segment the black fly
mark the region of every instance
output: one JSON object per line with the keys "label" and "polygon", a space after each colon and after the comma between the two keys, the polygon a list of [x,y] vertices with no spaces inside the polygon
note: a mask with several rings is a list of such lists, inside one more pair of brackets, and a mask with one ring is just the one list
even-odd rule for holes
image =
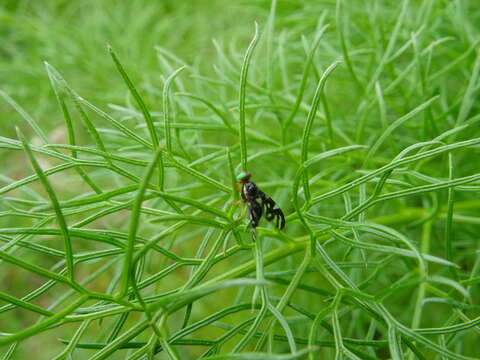
{"label": "black fly", "polygon": [[275,208],[276,204],[274,200],[266,196],[266,194],[259,189],[255,183],[250,181],[251,175],[252,174],[243,172],[238,174],[236,178],[238,183],[241,187],[241,197],[246,204],[247,202],[251,228],[255,229],[258,225],[264,210],[265,210],[265,218],[269,221],[275,220],[277,228],[283,229],[285,225],[285,218],[281,208]]}

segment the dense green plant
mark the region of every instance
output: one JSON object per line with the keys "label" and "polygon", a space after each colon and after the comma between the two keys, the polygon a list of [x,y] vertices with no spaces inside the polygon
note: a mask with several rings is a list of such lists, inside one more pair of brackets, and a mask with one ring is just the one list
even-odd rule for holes
{"label": "dense green plant", "polygon": [[[0,267],[16,284],[3,275],[0,293],[0,338],[5,360],[28,356],[23,349],[42,339],[44,358],[146,358],[277,359],[314,358],[470,359],[475,356],[480,322],[478,302],[479,264],[477,237],[480,218],[478,155],[480,136],[478,105],[480,63],[478,32],[472,25],[478,14],[464,2],[405,1],[397,8],[381,2],[287,3],[273,1],[260,30],[257,24],[250,43],[217,42],[213,71],[204,71],[161,46],[155,49],[164,71],[163,87],[141,86],[125,69],[121,54],[107,47],[119,82],[129,94],[125,103],[103,110],[65,80],[54,64],[44,63],[63,120],[57,142],[5,91],[0,96],[20,115],[16,138],[0,137],[3,154],[0,225]],[[234,202],[239,199],[234,176],[241,170],[249,170],[260,187],[277,201],[287,215],[287,227],[281,232],[263,220],[254,241],[246,219]]]}

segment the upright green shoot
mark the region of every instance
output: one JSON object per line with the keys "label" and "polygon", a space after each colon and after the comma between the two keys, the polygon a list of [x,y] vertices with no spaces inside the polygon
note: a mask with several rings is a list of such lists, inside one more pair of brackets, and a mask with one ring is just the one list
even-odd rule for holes
{"label": "upright green shoot", "polygon": [[247,171],[247,150],[246,127],[246,113],[245,109],[246,99],[246,92],[248,73],[249,68],[254,49],[258,43],[260,35],[258,25],[259,24],[255,23],[255,31],[254,36],[247,49],[244,58],[240,74],[239,99],[239,124],[240,146],[241,151],[240,153],[242,170]]}

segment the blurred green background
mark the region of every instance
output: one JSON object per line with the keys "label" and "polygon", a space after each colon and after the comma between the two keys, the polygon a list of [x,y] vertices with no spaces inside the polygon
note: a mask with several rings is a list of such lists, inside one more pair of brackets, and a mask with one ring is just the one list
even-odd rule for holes
{"label": "blurred green background", "polygon": [[[178,1],[162,1],[140,0],[118,2],[106,0],[68,1],[58,0],[46,1],[4,0],[0,7],[0,32],[2,44],[0,51],[0,75],[3,90],[19,102],[34,118],[41,119],[42,126],[50,130],[60,123],[60,115],[43,63],[47,61],[57,68],[80,94],[87,93],[90,100],[104,104],[123,101],[127,92],[122,83],[107,51],[107,44],[112,45],[124,63],[131,77],[145,89],[157,83],[163,74],[154,46],[159,45],[171,51],[189,63],[199,63],[208,68],[208,62],[216,55],[211,39],[240,41],[243,46],[250,36],[254,20],[263,21],[269,6],[267,2],[243,5],[239,2],[218,0]],[[18,116],[3,101],[0,105],[2,113],[2,123],[10,117]],[[12,126],[4,128],[9,135],[13,135]]]}

